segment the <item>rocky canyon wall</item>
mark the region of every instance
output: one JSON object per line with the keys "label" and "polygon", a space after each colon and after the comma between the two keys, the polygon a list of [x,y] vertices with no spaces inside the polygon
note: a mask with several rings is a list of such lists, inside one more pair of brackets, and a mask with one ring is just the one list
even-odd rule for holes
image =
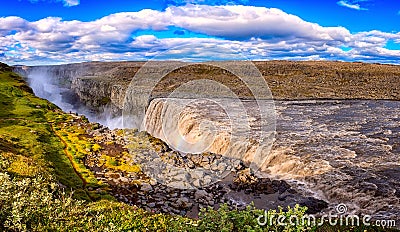
{"label": "rocky canyon wall", "polygon": [[[377,99],[400,100],[400,67],[396,65],[339,62],[293,61],[266,61],[264,62],[253,62],[267,82],[275,99],[284,100],[327,99]],[[13,69],[24,76],[34,73],[45,74],[48,78],[48,82],[70,90],[85,104],[94,110],[107,103],[115,109],[122,108],[126,88],[132,79],[145,62],[88,62],[83,63],[47,66],[17,66]],[[160,67],[168,62],[159,62],[155,67],[148,67],[146,78],[140,81],[146,86],[154,87],[152,94],[153,98],[165,97],[183,83],[195,80],[210,79],[225,85],[240,98],[252,98],[251,92],[244,88],[240,80],[228,71],[204,64],[195,64],[185,63],[183,67],[166,74],[164,79],[152,86],[151,76],[158,71]],[[183,62],[169,62],[179,66]]]}

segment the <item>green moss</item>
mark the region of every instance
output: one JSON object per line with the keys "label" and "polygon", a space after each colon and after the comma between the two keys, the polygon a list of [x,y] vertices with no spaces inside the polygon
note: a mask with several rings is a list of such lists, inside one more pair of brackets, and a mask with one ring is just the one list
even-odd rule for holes
{"label": "green moss", "polygon": [[115,157],[108,157],[107,155],[107,160],[106,165],[109,166],[114,167],[119,165],[118,159],[117,161]]}
{"label": "green moss", "polygon": [[101,147],[99,144],[95,144],[92,146],[92,150],[95,152],[96,152],[100,151]]}
{"label": "green moss", "polygon": [[49,175],[54,175],[60,183],[75,191],[77,196],[81,198],[89,199],[86,195],[78,196],[79,191],[82,187],[82,182],[75,172],[71,164],[63,151],[64,146],[52,129],[52,121],[57,118],[63,118],[63,112],[59,111],[57,107],[46,100],[35,97],[30,89],[19,76],[9,72],[4,73],[0,73],[0,105],[5,105],[0,112],[0,151],[11,152],[17,157],[12,162],[9,171],[15,175],[30,176],[40,171]]}
{"label": "green moss", "polygon": [[136,164],[130,164],[126,162],[125,155],[123,155],[120,157],[111,157],[103,154],[101,157],[100,161],[99,159],[99,164],[100,166],[104,165],[106,168],[120,171],[127,172],[137,173],[141,171],[140,165]]}
{"label": "green moss", "polygon": [[[66,148],[65,154],[68,158],[74,169],[78,174],[80,178],[83,186],[86,189],[90,187],[95,188],[102,188],[106,186],[104,183],[100,182],[96,179],[94,175],[84,164],[84,158],[92,151],[100,148],[100,146],[96,144],[92,145],[91,141],[86,137],[86,131],[82,128],[74,124],[72,116],[66,118],[67,123],[59,123],[54,132],[60,139],[64,141]],[[87,190],[86,192],[90,197],[91,195]],[[94,145],[95,149],[92,149]]]}
{"label": "green moss", "polygon": [[43,171],[41,166],[36,164],[34,160],[31,158],[19,155],[17,155],[12,161],[7,171],[19,176],[33,176],[37,175]]}
{"label": "green moss", "polygon": [[[136,207],[117,202],[103,190],[104,184],[96,179],[90,171],[83,165],[82,158],[92,151],[101,152],[101,145],[95,144],[86,137],[84,128],[75,125],[71,120],[79,120],[62,112],[54,105],[45,100],[35,97],[20,77],[12,73],[8,66],[0,63],[0,214],[0,231],[162,231],[305,231],[301,225],[295,225],[288,228],[260,227],[256,220],[263,211],[249,207],[244,211],[230,210],[224,205],[219,210],[203,209],[198,220],[177,216],[150,213]],[[102,156],[103,162],[111,168],[131,172],[140,172],[140,165],[127,163],[125,158],[128,154],[123,153],[118,157]],[[320,228],[309,228],[305,230],[320,231],[385,231],[384,229],[372,227],[345,228],[341,227],[324,226]],[[148,134],[139,134],[134,140],[136,149],[143,149],[152,145],[165,149],[160,141],[154,140],[145,145],[140,137]],[[289,216],[294,214],[299,215],[304,213],[305,209],[300,207],[284,212],[270,212]],[[73,198],[58,187],[59,183],[74,191]],[[76,200],[83,198],[86,202]],[[85,187],[81,177],[86,183]],[[95,189],[89,191],[89,187]]]}

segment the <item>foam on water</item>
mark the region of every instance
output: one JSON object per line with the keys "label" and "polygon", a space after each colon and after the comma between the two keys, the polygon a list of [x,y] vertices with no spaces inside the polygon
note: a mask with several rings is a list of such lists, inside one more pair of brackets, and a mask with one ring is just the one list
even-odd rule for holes
{"label": "foam on water", "polygon": [[[400,145],[400,119],[396,116],[400,114],[400,102],[376,101],[286,101],[284,102],[275,102],[277,110],[277,134],[272,150],[266,157],[261,167],[265,174],[290,181],[307,194],[311,191],[320,198],[329,201],[332,207],[340,202],[348,206],[349,212],[373,215],[375,218],[380,217],[400,218],[400,184],[398,180],[400,176]],[[165,106],[170,109],[179,109],[175,113],[182,112],[181,117],[176,117],[176,123],[184,135],[193,138],[197,136],[208,136],[207,131],[199,130],[202,119],[212,121],[218,130],[210,137],[204,140],[208,143],[207,150],[220,154],[225,153],[246,161],[254,150],[250,149],[243,150],[243,146],[229,146],[222,137],[230,135],[228,121],[218,116],[217,109],[206,102],[189,107],[184,110],[180,109],[178,100],[166,103],[163,99],[156,99],[150,106],[146,116],[146,128],[150,133],[167,141],[173,146],[179,146],[179,142],[174,145],[175,141],[162,137],[160,112],[154,111],[153,107]],[[257,129],[262,127],[250,127],[249,134],[240,134],[246,139],[250,136],[257,137]]]}
{"label": "foam on water", "polygon": [[[314,101],[293,101],[275,102],[277,113],[277,131],[271,153],[268,154],[260,167],[264,174],[288,180],[304,192],[315,194],[331,203],[332,207],[338,203],[344,203],[355,213],[369,214],[378,217],[388,217],[400,220],[400,156],[400,101]],[[257,144],[248,144],[248,138],[252,136],[256,141],[263,138],[259,136],[263,126],[259,124],[258,118],[251,115],[251,101],[246,103],[248,108],[246,127],[237,126],[234,140],[230,140],[232,127],[225,112],[209,102],[186,104],[182,109],[177,102],[154,99],[146,112],[146,129],[155,136],[161,138],[172,146],[189,152],[202,150],[225,154],[248,161],[254,158],[254,154],[258,149]],[[27,76],[29,83],[36,95],[49,100],[67,112],[71,111],[86,115],[89,120],[99,122],[111,128],[122,127],[122,117],[112,115],[107,107],[95,113],[83,105],[75,98],[70,97],[74,95],[45,69],[32,69]],[[166,122],[178,125],[178,131],[186,140],[182,141],[177,137],[163,137],[160,129]],[[166,105],[170,114],[181,112],[173,123],[161,119],[163,110],[157,109]],[[203,141],[200,147],[192,147],[187,144]],[[235,105],[227,103],[231,112],[235,112]],[[240,123],[241,111],[234,114]]]}
{"label": "foam on water", "polygon": [[[281,147],[290,146],[295,156],[302,160],[315,160],[319,159],[329,163],[332,168],[328,172],[304,177],[298,176],[294,178],[305,184],[306,188],[310,189],[319,194],[320,197],[329,201],[334,205],[338,203],[345,203],[353,212],[383,217],[400,218],[400,205],[399,201],[400,185],[397,180],[400,176],[400,172],[394,170],[400,170],[399,144],[400,140],[400,121],[397,116],[400,112],[400,102],[381,101],[317,101],[313,104],[302,104],[298,102],[286,102],[282,104],[276,103],[279,114],[277,121],[277,139],[273,149]],[[317,164],[314,168],[319,168]]]}

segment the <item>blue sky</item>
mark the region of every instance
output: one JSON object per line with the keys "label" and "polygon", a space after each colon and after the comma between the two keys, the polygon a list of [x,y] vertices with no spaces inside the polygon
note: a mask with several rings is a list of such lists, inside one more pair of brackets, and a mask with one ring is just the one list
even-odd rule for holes
{"label": "blue sky", "polygon": [[10,64],[52,64],[100,60],[146,60],[154,58],[196,60],[213,60],[236,59],[269,60],[273,59],[296,60],[334,60],[375,62],[400,64],[400,0],[301,0],[169,0],[165,1],[155,0],[140,1],[131,0],[10,0],[0,8],[0,61]]}

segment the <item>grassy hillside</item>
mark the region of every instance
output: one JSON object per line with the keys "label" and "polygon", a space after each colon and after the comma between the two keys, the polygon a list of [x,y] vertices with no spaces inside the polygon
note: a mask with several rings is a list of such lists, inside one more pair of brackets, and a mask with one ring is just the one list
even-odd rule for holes
{"label": "grassy hillside", "polygon": [[[152,214],[131,206],[116,202],[104,191],[93,191],[97,189],[106,190],[105,184],[98,182],[84,166],[78,156],[97,147],[81,136],[84,132],[82,126],[91,127],[84,117],[77,117],[63,112],[56,106],[46,100],[37,98],[22,78],[12,72],[8,66],[0,63],[0,191],[0,230],[19,231],[31,230],[35,231],[58,230],[68,231],[72,230],[99,231],[109,230],[116,231],[131,228],[142,230],[149,228],[163,231],[172,226],[174,222],[179,223],[191,220],[184,218]],[[81,149],[83,145],[86,149]]]}
{"label": "grassy hillside", "polygon": [[47,176],[55,176],[60,183],[85,198],[85,194],[82,195],[82,181],[75,172],[70,162],[63,152],[64,146],[54,131],[53,127],[59,121],[64,121],[68,120],[68,115],[64,114],[59,108],[46,100],[35,97],[32,91],[21,78],[13,73],[7,71],[0,73],[0,104],[2,107],[0,114],[0,148],[3,156],[7,157],[10,162],[10,166],[8,170],[12,175],[31,177],[40,174]]}
{"label": "grassy hillside", "polygon": [[[383,231],[377,228],[347,228],[331,227],[311,228],[303,225],[271,226],[261,226],[257,224],[257,219],[264,211],[255,209],[250,206],[245,211],[230,211],[224,206],[217,211],[210,209],[203,209],[198,220],[164,214],[156,214],[145,211],[136,207],[117,202],[107,194],[107,186],[94,178],[92,173],[83,165],[82,160],[88,152],[98,149],[98,145],[85,136],[85,130],[90,130],[92,125],[84,118],[64,113],[58,107],[43,99],[36,97],[22,78],[12,72],[8,66],[0,63],[0,224],[0,231],[310,231],[337,231],[350,229],[350,231]],[[306,209],[301,207],[278,212],[269,211],[269,215],[290,217],[290,215],[303,215]]]}

